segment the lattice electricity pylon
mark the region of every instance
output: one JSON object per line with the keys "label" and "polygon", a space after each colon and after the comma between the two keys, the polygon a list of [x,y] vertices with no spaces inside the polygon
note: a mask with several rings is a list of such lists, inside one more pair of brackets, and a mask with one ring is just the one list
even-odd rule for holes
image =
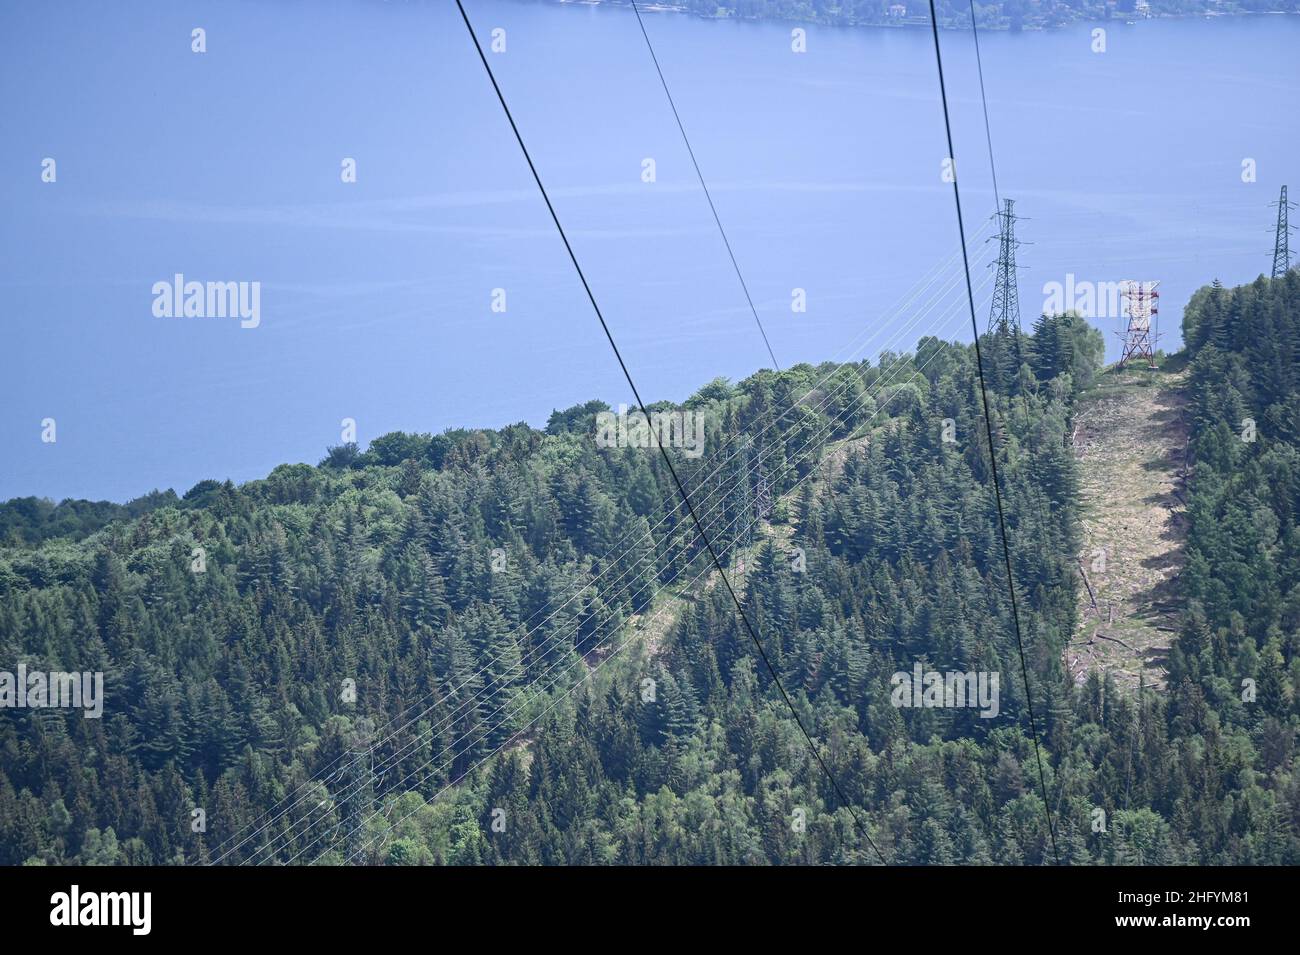
{"label": "lattice electricity pylon", "polygon": [[1153,317],[1158,314],[1159,293],[1155,290],[1160,281],[1137,281],[1129,280],[1121,283],[1121,294],[1128,302],[1128,321],[1119,367],[1124,367],[1133,356],[1146,357],[1149,368],[1155,369],[1154,347],[1157,336],[1153,331],[1152,324]]}
{"label": "lattice electricity pylon", "polygon": [[997,261],[990,266],[995,269],[995,284],[988,326],[989,332],[1008,331],[1019,333],[1020,328],[1020,315],[1016,274],[1017,269],[1015,251],[1022,243],[1015,238],[1014,225],[1021,217],[1016,216],[1013,211],[1014,199],[1004,199],[1004,209],[995,214],[999,222],[999,251]]}
{"label": "lattice electricity pylon", "polygon": [[[746,460],[744,486],[745,512],[749,518],[738,529],[736,543],[737,553],[733,578],[738,586],[752,569],[754,559],[756,531],[759,523],[771,514],[773,506],[772,486],[768,478],[762,471],[760,459],[751,439],[747,435],[744,446]],[[750,475],[755,481],[751,490],[749,483]],[[743,529],[747,524],[747,531]]]}
{"label": "lattice electricity pylon", "polygon": [[1270,204],[1278,207],[1278,211],[1272,273],[1272,278],[1279,278],[1285,275],[1290,268],[1289,236],[1292,230],[1288,221],[1288,210],[1296,208],[1296,204],[1288,202],[1286,185],[1282,185],[1279,200]]}
{"label": "lattice electricity pylon", "polygon": [[365,845],[365,824],[373,809],[374,783],[373,752],[368,748],[364,750],[349,750],[339,804],[339,824],[344,832],[337,848],[345,854],[346,858],[360,857]]}
{"label": "lattice electricity pylon", "polygon": [[768,479],[765,475],[759,474],[754,494],[754,509],[756,521],[768,518],[771,514],[773,505],[771,487]]}

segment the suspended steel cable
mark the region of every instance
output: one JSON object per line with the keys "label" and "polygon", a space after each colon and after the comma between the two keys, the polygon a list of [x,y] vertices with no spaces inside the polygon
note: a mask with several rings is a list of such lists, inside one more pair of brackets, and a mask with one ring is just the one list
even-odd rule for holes
{"label": "suspended steel cable", "polygon": [[[808,745],[809,750],[844,806],[849,812],[862,835],[884,864],[884,856],[871,838],[866,826],[837,779],[831,771],[784,686],[740,600],[726,574],[714,544],[707,535],[672,461],[672,457],[661,442],[656,442],[665,466],[711,558],[755,648]],[[638,407],[648,420],[649,413],[627,365],[598,304],[520,132],[461,0],[455,1],[477,53],[577,275]]]}
{"label": "suspended steel cable", "polygon": [[966,252],[964,223],[958,181],[956,161],[941,53],[935,5],[935,0],[929,0],[934,46],[949,157],[952,169],[952,183],[974,343],[987,438],[990,453],[991,481],[993,488],[1020,665],[1025,688],[1027,708],[1041,791],[1054,859],[1060,864],[1054,821],[1051,813],[1027,667],[1019,610],[1012,570],[1008,533],[999,476],[990,407],[979,338],[979,331],[969,264]]}

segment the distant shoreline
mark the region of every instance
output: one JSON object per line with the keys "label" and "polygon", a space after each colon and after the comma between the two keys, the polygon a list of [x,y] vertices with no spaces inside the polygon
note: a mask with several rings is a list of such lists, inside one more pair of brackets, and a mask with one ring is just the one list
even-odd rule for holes
{"label": "distant shoreline", "polygon": [[[1007,18],[1001,18],[1000,22],[981,21],[978,28],[982,31],[1015,32],[1047,32],[1080,23],[1119,23],[1125,25],[1161,20],[1215,19],[1299,15],[1300,10],[1225,10],[1208,9],[1176,13],[1122,13],[1112,10],[1107,17],[1086,10],[1066,19],[1048,22],[1015,23]],[[844,18],[807,16],[788,16],[779,12],[754,15],[744,15],[732,12],[722,16],[705,14],[679,3],[638,3],[643,12],[682,14],[704,20],[758,23],[798,23],[849,29],[866,28],[905,29],[929,26],[928,4],[919,4],[912,0],[908,7],[918,7],[927,11],[925,16],[906,15],[884,20],[859,20]],[[631,0],[549,0],[553,5],[598,7],[605,6],[631,8]],[[940,25],[942,29],[960,30],[969,28],[969,18],[943,18],[941,14]]]}

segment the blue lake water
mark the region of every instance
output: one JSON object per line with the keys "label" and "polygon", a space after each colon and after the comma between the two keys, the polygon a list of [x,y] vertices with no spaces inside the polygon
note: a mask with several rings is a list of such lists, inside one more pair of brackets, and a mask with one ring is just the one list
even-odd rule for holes
{"label": "blue lake water", "polygon": [[[452,3],[236,3],[6,5],[0,12],[0,207],[3,373],[0,383],[0,498],[26,494],[126,499],[156,487],[184,490],[205,477],[249,480],[286,461],[317,461],[352,417],[361,443],[388,431],[544,422],[551,411],[599,396],[614,405],[630,397]],[[1299,192],[1300,16],[1106,23],[1106,52],[1093,53],[1092,23],[1048,33],[981,35],[999,191],[1018,202],[1021,308],[1028,325],[1052,282],[1160,279],[1163,344],[1176,348],[1181,305],[1204,282],[1248,282],[1271,265],[1273,200],[1287,178]],[[958,251],[952,193],[939,174],[946,151],[930,32],[809,27],[807,53],[791,52],[789,23],[712,22],[675,14],[646,14],[661,63],[779,361],[784,365],[910,348],[923,332],[970,339],[962,289],[894,311],[922,276]],[[490,59],[605,314],[645,398],[680,400],[717,374],[739,379],[770,363],[703,197],[630,8],[466,0],[483,43],[501,27],[507,48]],[[971,34],[947,30],[942,35],[967,229],[986,228],[994,206]],[[260,322],[154,316],[152,286],[180,272],[187,280],[261,282]],[[975,250],[984,301],[990,244]],[[191,52],[192,28],[206,30],[207,53]],[[1114,356],[1118,318],[1100,318]],[[356,159],[357,182],[341,182],[343,159]],[[56,182],[41,182],[43,158],[56,159]],[[57,421],[57,442],[41,442],[44,418]],[[807,312],[790,310],[794,288],[806,290]],[[505,289],[506,311],[492,311],[493,289]],[[645,158],[655,160],[656,182],[641,181]],[[1254,160],[1256,182],[1242,182],[1243,161]]]}

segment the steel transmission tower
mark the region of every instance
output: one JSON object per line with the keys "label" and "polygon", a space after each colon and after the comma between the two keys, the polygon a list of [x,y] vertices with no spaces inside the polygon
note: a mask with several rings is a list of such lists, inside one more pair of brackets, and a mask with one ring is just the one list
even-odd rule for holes
{"label": "steel transmission tower", "polygon": [[1015,238],[1014,227],[1019,217],[1013,213],[1014,200],[1005,198],[1003,210],[995,214],[999,220],[999,252],[997,261],[993,265],[996,271],[995,284],[988,327],[989,332],[1020,332],[1020,313],[1019,309],[1015,251],[1022,243]]}
{"label": "steel transmission tower", "polygon": [[372,736],[374,723],[368,718],[362,718],[355,724],[353,744],[349,751],[349,758],[343,769],[343,784],[340,790],[339,807],[340,826],[345,832],[337,847],[344,855],[345,861],[361,861],[367,843],[365,825],[372,813],[375,793],[375,780]]}
{"label": "steel transmission tower", "polygon": [[1291,229],[1288,222],[1288,210],[1296,207],[1294,203],[1289,203],[1287,196],[1287,185],[1282,185],[1279,200],[1271,205],[1276,205],[1278,209],[1275,244],[1272,272],[1272,278],[1278,278],[1283,277],[1290,268],[1289,236]]}
{"label": "steel transmission tower", "polygon": [[1152,317],[1157,315],[1159,294],[1156,288],[1160,283],[1156,281],[1130,281],[1121,282],[1121,295],[1127,300],[1129,316],[1119,367],[1123,367],[1135,356],[1147,358],[1149,368],[1155,368],[1154,345],[1157,337],[1152,328]]}

